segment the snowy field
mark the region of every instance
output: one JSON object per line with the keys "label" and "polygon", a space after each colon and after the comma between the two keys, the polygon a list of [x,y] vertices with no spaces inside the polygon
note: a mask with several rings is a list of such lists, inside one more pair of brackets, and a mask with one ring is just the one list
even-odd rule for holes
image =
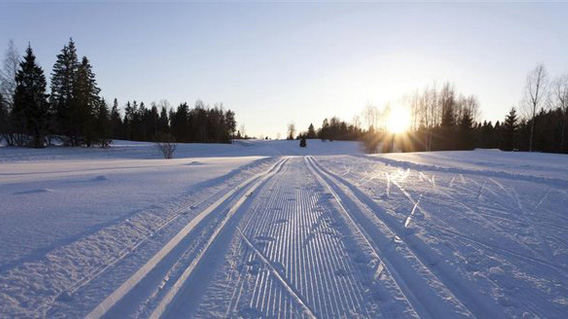
{"label": "snowy field", "polygon": [[153,144],[119,141],[109,150],[53,148],[41,150],[0,148],[0,318],[341,318],[566,318],[568,311],[568,155],[509,153],[492,150],[364,155],[356,142],[323,142],[309,139],[307,148],[298,148],[298,141],[242,141],[232,145],[180,145],[173,160],[162,160]]}

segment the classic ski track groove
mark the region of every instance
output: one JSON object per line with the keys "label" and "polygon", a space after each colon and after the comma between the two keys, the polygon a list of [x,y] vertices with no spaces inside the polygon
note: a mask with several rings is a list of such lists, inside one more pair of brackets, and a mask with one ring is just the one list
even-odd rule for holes
{"label": "classic ski track groove", "polygon": [[[197,207],[202,205],[210,199],[205,197],[204,199],[195,204],[196,203],[188,203],[174,210],[170,214],[154,231],[143,237],[132,245],[125,248],[118,254],[118,257],[107,264],[102,266],[91,273],[91,276],[82,281],[80,281],[68,291],[72,294],[96,278],[105,271],[122,260],[153,236],[182,216],[184,212],[189,210],[193,207]],[[222,194],[227,192],[224,190],[234,187],[227,187],[223,189]]]}
{"label": "classic ski track groove", "polygon": [[[95,280],[107,270],[111,268],[135,251],[139,246],[147,242],[148,239],[152,237],[166,227],[183,215],[184,212],[190,209],[194,206],[201,206],[211,198],[207,197],[196,204],[194,203],[184,204],[170,212],[163,222],[158,225],[158,228],[144,236],[133,244],[124,248],[123,250],[118,253],[116,258],[112,259],[98,267],[87,273],[87,275],[66,289],[62,290],[59,294],[49,299],[47,308],[46,308],[45,313],[49,317],[50,311],[54,308],[56,300],[63,294],[66,293],[72,295],[76,293],[77,291]],[[254,163],[252,167],[257,167],[263,165],[259,161],[258,163]],[[226,193],[231,187],[225,187],[221,193]]]}
{"label": "classic ski track groove", "polygon": [[310,308],[302,298],[287,281],[286,279],[282,277],[272,264],[262,252],[260,252],[241,230],[241,229],[237,227],[238,232],[243,239],[247,244],[260,258],[264,264],[268,266],[271,272],[281,283],[290,294],[296,301],[303,308],[305,313],[309,316],[309,318],[315,319],[316,317],[313,312]]}
{"label": "classic ski track groove", "polygon": [[[357,279],[352,265],[346,255],[339,232],[329,224],[333,218],[327,213],[327,207],[322,211],[317,203],[324,198],[313,195],[311,188],[315,186],[320,189],[316,180],[309,179],[299,187],[297,171],[286,174],[282,173],[274,182],[275,186],[270,187],[270,192],[263,202],[262,209],[252,211],[248,222],[240,229],[249,242],[245,242],[245,247],[251,247],[248,251],[241,245],[243,264],[249,264],[255,260],[255,256],[264,257],[263,264],[270,263],[270,267],[290,286],[292,292],[279,288],[279,283],[260,270],[255,277],[248,272],[246,266],[239,272],[226,313],[227,317],[235,313],[241,299],[248,304],[250,308],[258,310],[269,318],[296,318],[300,317],[337,318],[349,316],[349,311],[353,310],[366,318],[372,317],[368,314],[362,285]],[[304,303],[311,311],[304,309],[303,315],[295,314],[287,295],[304,302],[295,301],[302,307]],[[253,244],[253,240],[269,241],[259,247]],[[341,279],[334,271],[344,270]],[[301,170],[305,169],[304,162],[300,159]],[[273,265],[282,266],[280,270]]]}
{"label": "classic ski track groove", "polygon": [[[465,306],[468,311],[475,316],[481,318],[493,318],[504,317],[496,307],[492,307],[494,301],[479,295],[476,291],[472,291],[465,282],[459,280],[460,277],[447,265],[442,261],[438,261],[438,267],[428,266],[429,258],[436,255],[430,248],[419,243],[414,243],[413,237],[409,236],[402,231],[400,225],[396,225],[392,220],[387,219],[380,221],[378,217],[368,205],[365,200],[358,197],[363,196],[362,191],[358,190],[359,195],[351,190],[356,187],[346,180],[330,172],[323,168],[312,158],[307,158],[322,176],[322,178],[327,175],[328,179],[338,181],[353,193],[353,198],[351,198],[342,190],[343,195],[351,200],[355,199],[361,203],[378,220],[401,239],[416,258],[420,261],[422,266],[427,268],[449,291],[461,305]],[[368,219],[370,217],[360,212],[361,217]],[[364,227],[365,224],[359,223],[359,227]],[[438,309],[430,309],[435,312]],[[411,201],[415,203],[410,197]]]}
{"label": "classic ski track groove", "polygon": [[[237,192],[249,186],[259,179],[259,182],[249,189],[254,189],[264,180],[276,172],[288,159],[284,158],[275,163],[266,171],[255,175],[246,180],[224,195],[205,209],[193,219],[152,257],[149,261],[140,268],[119,287],[95,307],[90,313],[86,315],[86,318],[93,319],[101,318],[115,305],[125,296],[140,282],[146,277],[151,270],[155,268],[157,264],[165,258],[198,224],[210,214],[232,197]],[[249,192],[240,197],[243,202]]]}
{"label": "classic ski track groove", "polygon": [[[373,250],[377,258],[392,275],[396,282],[399,288],[403,293],[405,297],[412,306],[420,318],[434,318],[448,312],[438,309],[434,309],[428,308],[428,301],[425,302],[421,299],[425,298],[428,299],[423,288],[427,287],[427,283],[418,283],[419,288],[416,290],[416,279],[421,280],[419,275],[411,278],[403,271],[399,271],[398,266],[402,266],[405,262],[395,261],[391,261],[395,258],[388,258],[384,255],[387,255],[385,247],[379,248],[380,242],[378,242],[367,233],[359,223],[352,219],[352,213],[343,205],[343,201],[336,191],[334,191],[328,182],[324,180],[322,171],[313,163],[309,157],[306,157],[306,161],[310,169],[320,182],[332,195],[336,200],[340,208],[350,221],[352,225],[359,229],[360,233],[362,233],[366,242]],[[403,267],[407,270],[412,266]],[[380,234],[386,238],[386,234]],[[343,194],[344,198],[349,195]],[[377,229],[378,233],[382,231]]]}

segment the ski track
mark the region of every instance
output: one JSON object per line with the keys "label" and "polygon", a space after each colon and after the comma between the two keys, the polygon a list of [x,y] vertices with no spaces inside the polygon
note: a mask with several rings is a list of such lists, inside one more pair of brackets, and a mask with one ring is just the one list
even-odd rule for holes
{"label": "ski track", "polygon": [[[428,206],[450,213],[452,208],[468,211],[468,215],[482,223],[477,227],[465,226],[474,233],[462,233],[453,221],[449,224],[447,218],[441,219],[435,214],[427,214],[416,231],[421,238],[433,238],[436,242],[441,237],[446,238],[442,242],[447,242],[442,250],[452,255],[451,259],[458,259],[456,266],[459,273],[471,274],[476,282],[483,277],[490,285],[478,283],[484,294],[490,295],[509,316],[538,317],[557,317],[567,311],[565,298],[558,298],[567,293],[563,285],[558,286],[558,282],[568,282],[568,267],[557,259],[560,253],[564,262],[568,252],[563,237],[564,227],[559,227],[567,222],[566,214],[551,207],[543,207],[548,203],[544,199],[552,194],[551,189],[561,194],[561,190],[542,184],[542,180],[513,181],[525,185],[531,183],[532,187],[544,188],[542,195],[532,199],[532,207],[539,208],[539,212],[529,213],[524,203],[530,199],[521,197],[514,188],[481,174],[479,183],[473,178],[467,178],[476,188],[467,191],[475,200],[464,200],[464,190],[455,191],[451,188],[440,188],[448,194],[442,194],[425,186],[417,185],[415,181],[410,181],[405,185],[411,185],[410,189],[429,189],[425,194]],[[476,230],[479,226],[493,228],[499,234],[495,239],[493,235],[479,237]],[[493,274],[493,267],[501,268],[494,263],[499,260],[511,274],[507,276]],[[344,177],[355,181],[361,180],[362,169]],[[335,161],[347,160],[344,158],[338,159],[324,158],[323,162],[335,168]],[[411,203],[415,202],[407,189],[398,189]],[[385,184],[374,184],[363,190],[375,192]],[[483,197],[477,203],[476,196],[483,183]],[[545,225],[537,220],[554,220],[557,224]],[[492,190],[486,182],[491,180],[499,190]],[[499,213],[508,219],[507,223],[499,222]],[[370,170],[372,174],[385,168],[380,166]],[[454,181],[453,187],[458,179],[455,174],[447,178]],[[499,238],[512,240],[513,245],[498,239]],[[429,198],[433,195],[446,197],[443,199]],[[473,248],[474,254],[466,253],[469,248]],[[542,278],[534,277],[534,273],[541,273]],[[556,203],[563,198],[550,199]],[[466,178],[459,174],[460,179],[465,182]],[[465,266],[460,266],[460,262],[465,262]],[[522,232],[525,227],[529,232]],[[470,265],[473,257],[474,263]]]}
{"label": "ski track", "polygon": [[[76,239],[37,258],[0,272],[0,310],[7,309],[0,317],[25,317],[145,318],[246,319],[261,318],[304,319],[419,318],[493,318],[516,317],[531,318],[564,317],[568,310],[568,242],[566,236],[568,217],[558,206],[568,202],[567,180],[495,171],[480,171],[404,162],[381,157],[357,156],[307,156],[266,157],[205,183],[202,194],[194,199],[187,198],[133,213],[83,237]],[[83,298],[76,306],[73,300]]]}
{"label": "ski track", "polygon": [[[446,191],[441,194],[450,199],[454,205],[460,206],[463,209],[474,218],[480,219],[487,226],[493,229],[501,235],[521,246],[542,259],[548,258],[552,255],[548,255],[545,247],[541,238],[537,238],[539,244],[542,249],[538,250],[530,246],[516,237],[516,234],[510,234],[509,230],[504,228],[489,218],[481,214],[477,213],[478,210],[467,204],[463,201],[457,199],[450,193]],[[417,207],[431,219],[435,220],[446,228],[452,228],[446,221],[438,218],[433,214],[428,213],[424,208],[420,208],[412,196],[400,183],[395,180],[391,181],[399,190],[413,205],[412,211],[405,220],[405,225],[409,220],[409,219]],[[467,178],[470,180],[478,187],[476,192],[475,201],[475,206],[480,206],[480,200],[483,190],[490,190],[486,187],[487,183],[486,179],[483,183],[479,183],[472,179]],[[489,179],[492,181],[502,189],[511,199],[515,201],[516,205],[520,205],[518,198],[512,195],[510,191],[505,188],[502,184],[493,179]],[[523,209],[521,211],[523,217],[522,219],[528,227],[534,227],[530,221],[526,219]],[[491,192],[495,196],[499,196],[497,193]],[[443,201],[438,204],[443,206]],[[420,196],[422,199],[422,194]]]}
{"label": "ski track", "polygon": [[[396,262],[395,269],[403,269],[405,263],[414,260],[414,272],[420,271],[420,276],[413,277],[411,269],[401,273],[401,280],[407,285],[412,284],[416,286],[409,293],[418,294],[418,298],[426,312],[418,315],[436,317],[446,317],[451,316],[460,317],[467,316],[487,317],[495,318],[503,315],[493,304],[492,300],[480,296],[450,267],[444,263],[434,251],[411,235],[404,231],[397,222],[387,219],[385,214],[381,214],[381,220],[377,219],[376,214],[380,212],[381,208],[366,206],[373,202],[351,184],[337,175],[331,173],[319,165],[312,159],[313,166],[334,185],[342,184],[353,193],[349,195],[335,186],[334,187],[338,192],[343,194],[341,198],[347,201],[357,200],[367,208],[367,213],[353,209],[348,212],[358,215],[358,224],[368,232],[374,232],[370,237],[377,245],[381,245],[380,234],[370,225],[379,223],[383,225],[383,229],[395,235],[407,249],[409,254],[404,257],[412,256],[412,259],[405,259],[397,262],[393,255],[391,255],[391,262]],[[422,285],[417,285],[416,278],[429,278],[428,282]]]}
{"label": "ski track", "polygon": [[[177,202],[158,207],[154,207],[131,214],[115,223],[102,228],[94,233],[47,252],[43,258],[39,258],[8,270],[0,275],[0,282],[3,282],[0,297],[0,302],[4,298],[10,298],[11,293],[23,289],[26,293],[18,297],[17,302],[27,306],[34,311],[34,316],[39,317],[54,316],[56,312],[55,307],[57,303],[63,302],[63,306],[76,293],[104,273],[118,264],[144,243],[148,242],[155,235],[181,216],[185,216],[196,204],[192,200]],[[228,182],[233,178],[240,179],[246,170],[258,168],[266,162],[265,158],[236,169],[224,176],[211,180],[210,186],[214,189]],[[22,308],[14,307],[2,313],[7,316],[22,316]],[[49,288],[39,293],[35,291],[38,283],[45,283]],[[4,299],[13,303],[16,300]],[[168,213],[163,213],[164,208]]]}
{"label": "ski track", "polygon": [[[361,249],[352,247],[359,244],[349,243],[349,237],[342,235],[347,230],[343,229],[329,206],[329,199],[304,173],[298,174],[306,169],[299,157],[282,176],[278,177],[278,184],[270,187],[270,192],[263,204],[251,212],[247,222],[242,227],[242,236],[245,244],[240,243],[236,248],[242,265],[232,281],[221,287],[233,287],[224,317],[238,317],[250,312],[266,318],[346,318],[353,317],[368,318],[380,316],[381,312],[373,314],[378,306],[370,304],[369,289],[364,287],[370,284],[365,282],[375,270],[363,265],[363,273],[369,274],[363,279],[360,267],[349,251]],[[211,318],[211,305],[204,305],[199,313],[198,318]]]}
{"label": "ski track", "polygon": [[[195,259],[191,263],[185,270],[174,284],[170,288],[151,316],[153,318],[161,316],[165,311],[170,302],[174,299],[176,294],[199,261],[199,259],[211,244],[228,220],[246,197],[249,191],[253,191],[259,184],[265,178],[276,172],[283,164],[286,160],[284,159],[279,161],[270,168],[268,172],[263,173],[253,176],[226,194],[194,218],[159,251],[153,257],[112,293],[108,296],[85,317],[90,318],[100,318],[106,315],[110,310],[121,314],[128,313],[132,308],[131,302],[126,302],[125,306],[119,303],[125,297],[135,288],[150,291],[154,290],[155,278],[147,275],[160,264],[164,262],[169,266],[160,265],[159,269],[170,269],[175,266],[179,257],[174,256],[183,254],[184,250],[183,241],[192,231],[196,227],[211,214],[219,208],[223,208],[233,199],[233,195],[237,196],[237,202],[226,214],[219,227],[215,229],[212,235]],[[146,287],[143,282],[147,277],[151,284]],[[172,266],[168,258],[170,254],[174,254]],[[166,270],[166,277],[165,281],[169,281],[168,273]],[[145,295],[145,293],[137,291],[137,295]]]}

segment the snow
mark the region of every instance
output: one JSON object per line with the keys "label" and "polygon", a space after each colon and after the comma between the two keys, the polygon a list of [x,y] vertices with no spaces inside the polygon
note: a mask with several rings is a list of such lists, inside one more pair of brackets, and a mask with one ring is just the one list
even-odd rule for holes
{"label": "snow", "polygon": [[246,140],[230,145],[180,144],[172,160],[164,160],[152,143],[118,141],[109,149],[49,148],[41,150],[0,147],[0,313],[6,317],[242,318],[390,318],[488,317],[559,318],[568,312],[568,156],[552,154],[510,153],[493,150],[365,155],[357,142],[308,140],[308,148],[300,148],[297,141]]}

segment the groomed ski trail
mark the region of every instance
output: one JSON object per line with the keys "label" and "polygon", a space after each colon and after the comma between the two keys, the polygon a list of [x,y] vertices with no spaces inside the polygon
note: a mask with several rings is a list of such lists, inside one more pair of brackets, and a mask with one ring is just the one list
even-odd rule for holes
{"label": "groomed ski trail", "polygon": [[[355,186],[340,176],[330,172],[317,163],[313,157],[305,158],[315,173],[319,175],[322,182],[336,197],[339,203],[345,203],[345,213],[353,217],[354,221],[367,236],[370,242],[374,244],[383,260],[395,275],[400,286],[407,288],[405,292],[421,316],[436,318],[441,317],[463,317],[496,318],[505,316],[500,311],[498,306],[490,299],[470,289],[467,283],[447,265],[427,246],[414,237],[411,231],[385,214],[381,214],[382,209]],[[398,242],[397,253],[388,246],[394,244],[393,241]]]}
{"label": "groomed ski trail", "polygon": [[[119,302],[130,292],[136,287],[142,289],[146,290],[146,294],[156,289],[153,284],[148,287],[144,287],[143,280],[148,277],[149,273],[154,269],[162,262],[168,262],[171,266],[165,268],[168,269],[175,265],[175,257],[174,262],[167,260],[168,255],[172,254],[183,255],[184,248],[179,246],[182,242],[201,222],[219,209],[224,207],[234,200],[237,200],[236,204],[228,210],[227,215],[196,259],[194,259],[178,280],[170,289],[164,298],[152,314],[153,318],[158,317],[165,311],[167,306],[173,299],[183,283],[189,276],[201,257],[225,225],[227,221],[244,201],[248,195],[252,192],[264,181],[275,174],[280,170],[287,160],[286,158],[280,160],[275,164],[266,172],[253,176],[223,196],[198,215],[177,234],[157,253],[118,288],[94,308],[86,317],[92,319],[101,318],[107,314],[114,307],[120,307]],[[132,308],[134,306],[131,303],[127,302],[123,307]],[[169,281],[169,278],[164,278],[164,281]],[[127,309],[126,312],[130,312],[131,309]],[[151,282],[155,282],[154,278]]]}

